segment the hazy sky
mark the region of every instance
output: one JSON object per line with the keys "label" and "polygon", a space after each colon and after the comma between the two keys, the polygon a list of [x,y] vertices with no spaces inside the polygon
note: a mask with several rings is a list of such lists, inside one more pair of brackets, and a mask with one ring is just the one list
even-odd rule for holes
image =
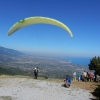
{"label": "hazy sky", "polygon": [[[100,0],[0,0],[0,28],[0,46],[10,48],[21,51],[30,52],[34,54],[45,54],[67,56],[82,56],[80,57],[96,56],[100,55],[100,5]],[[39,16],[50,17],[58,20],[62,22],[68,26],[71,30],[73,34],[74,37],[72,39],[70,36],[65,30],[56,26],[44,24],[38,24],[25,27],[19,30],[10,36],[7,36],[8,31],[13,24],[22,19],[27,17],[31,17],[33,16]]]}

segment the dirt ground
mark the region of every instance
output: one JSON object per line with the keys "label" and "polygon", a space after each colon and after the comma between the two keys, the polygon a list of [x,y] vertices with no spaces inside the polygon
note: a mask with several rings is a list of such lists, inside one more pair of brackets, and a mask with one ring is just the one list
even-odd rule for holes
{"label": "dirt ground", "polygon": [[[76,87],[77,87],[88,90],[92,92],[94,91],[94,88],[95,90],[97,86],[100,85],[100,81],[99,83],[97,82],[89,82],[79,81],[75,80],[77,81],[72,81],[72,82],[71,86]],[[63,80],[59,79],[51,79],[51,81],[59,82],[63,84]]]}
{"label": "dirt ground", "polygon": [[0,100],[40,100],[41,97],[41,100],[97,100],[97,98],[93,96],[91,92],[95,89],[98,83],[82,82],[77,82],[79,81],[72,82],[71,86],[70,88],[66,88],[62,86],[63,82],[63,79],[45,79],[42,77],[37,78],[39,79],[34,79],[34,77],[24,76],[0,76]]}
{"label": "dirt ground", "polygon": [[[95,88],[99,85],[100,85],[100,83],[96,82],[89,82],[79,81],[75,80],[77,81],[72,81],[72,82],[71,86],[76,87],[77,87],[88,90],[92,92],[93,92]],[[15,76],[1,75],[0,74],[0,78],[8,78],[8,77],[12,78],[10,77],[15,78],[13,77],[18,78],[32,78],[34,77],[24,76],[19,76],[21,75]],[[54,82],[63,84],[63,79],[50,79],[38,78],[38,80],[42,80],[51,81],[53,82],[54,80]]]}

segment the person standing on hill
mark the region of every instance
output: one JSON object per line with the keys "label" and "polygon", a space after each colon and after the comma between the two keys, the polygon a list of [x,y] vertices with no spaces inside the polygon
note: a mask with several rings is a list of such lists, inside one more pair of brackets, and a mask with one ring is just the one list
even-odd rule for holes
{"label": "person standing on hill", "polygon": [[81,76],[79,72],[78,75],[78,81],[80,81]]}
{"label": "person standing on hill", "polygon": [[35,67],[34,72],[34,76],[36,80],[37,78],[37,69]]}
{"label": "person standing on hill", "polygon": [[87,78],[87,82],[88,82],[90,77],[88,71],[86,77]]}
{"label": "person standing on hill", "polygon": [[38,78],[39,68],[38,67],[36,68],[37,72],[37,76]]}
{"label": "person standing on hill", "polygon": [[90,81],[91,83],[93,76],[92,72],[89,73]]}
{"label": "person standing on hill", "polygon": [[80,78],[81,81],[83,81],[83,73],[81,73]]}
{"label": "person standing on hill", "polygon": [[34,69],[34,73],[35,79],[37,79],[39,71],[39,68],[38,67]]}
{"label": "person standing on hill", "polygon": [[85,70],[83,73],[84,80],[86,83],[87,77],[86,79],[87,74]]}
{"label": "person standing on hill", "polygon": [[73,81],[76,81],[76,72],[74,72],[73,75]]}

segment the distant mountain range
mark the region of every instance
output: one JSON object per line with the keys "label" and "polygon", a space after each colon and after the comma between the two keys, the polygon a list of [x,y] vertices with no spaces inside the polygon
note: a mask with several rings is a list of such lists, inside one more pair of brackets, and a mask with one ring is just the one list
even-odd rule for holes
{"label": "distant mountain range", "polygon": [[0,55],[15,56],[23,55],[23,53],[16,50],[10,49],[3,47],[0,46]]}
{"label": "distant mountain range", "polygon": [[23,74],[26,72],[24,71],[19,70],[21,69],[15,68],[14,67],[12,68],[9,64],[14,61],[15,62],[14,58],[15,59],[17,57],[24,55],[23,53],[16,50],[10,49],[3,47],[0,46],[0,75],[4,74],[3,75],[5,74],[9,75],[7,74],[12,75],[18,75],[16,74],[20,75],[18,74]]}
{"label": "distant mountain range", "polygon": [[0,63],[6,63],[10,62],[14,60],[13,57],[16,57],[24,55],[25,54],[16,50],[10,49],[3,47],[0,46]]}

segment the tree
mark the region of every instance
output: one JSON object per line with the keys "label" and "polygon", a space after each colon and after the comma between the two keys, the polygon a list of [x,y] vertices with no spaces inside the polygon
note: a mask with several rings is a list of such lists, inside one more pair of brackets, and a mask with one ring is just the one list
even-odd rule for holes
{"label": "tree", "polygon": [[98,56],[97,58],[96,56],[94,57],[90,60],[90,64],[88,64],[90,70],[94,70],[96,75],[100,75],[100,57]]}

